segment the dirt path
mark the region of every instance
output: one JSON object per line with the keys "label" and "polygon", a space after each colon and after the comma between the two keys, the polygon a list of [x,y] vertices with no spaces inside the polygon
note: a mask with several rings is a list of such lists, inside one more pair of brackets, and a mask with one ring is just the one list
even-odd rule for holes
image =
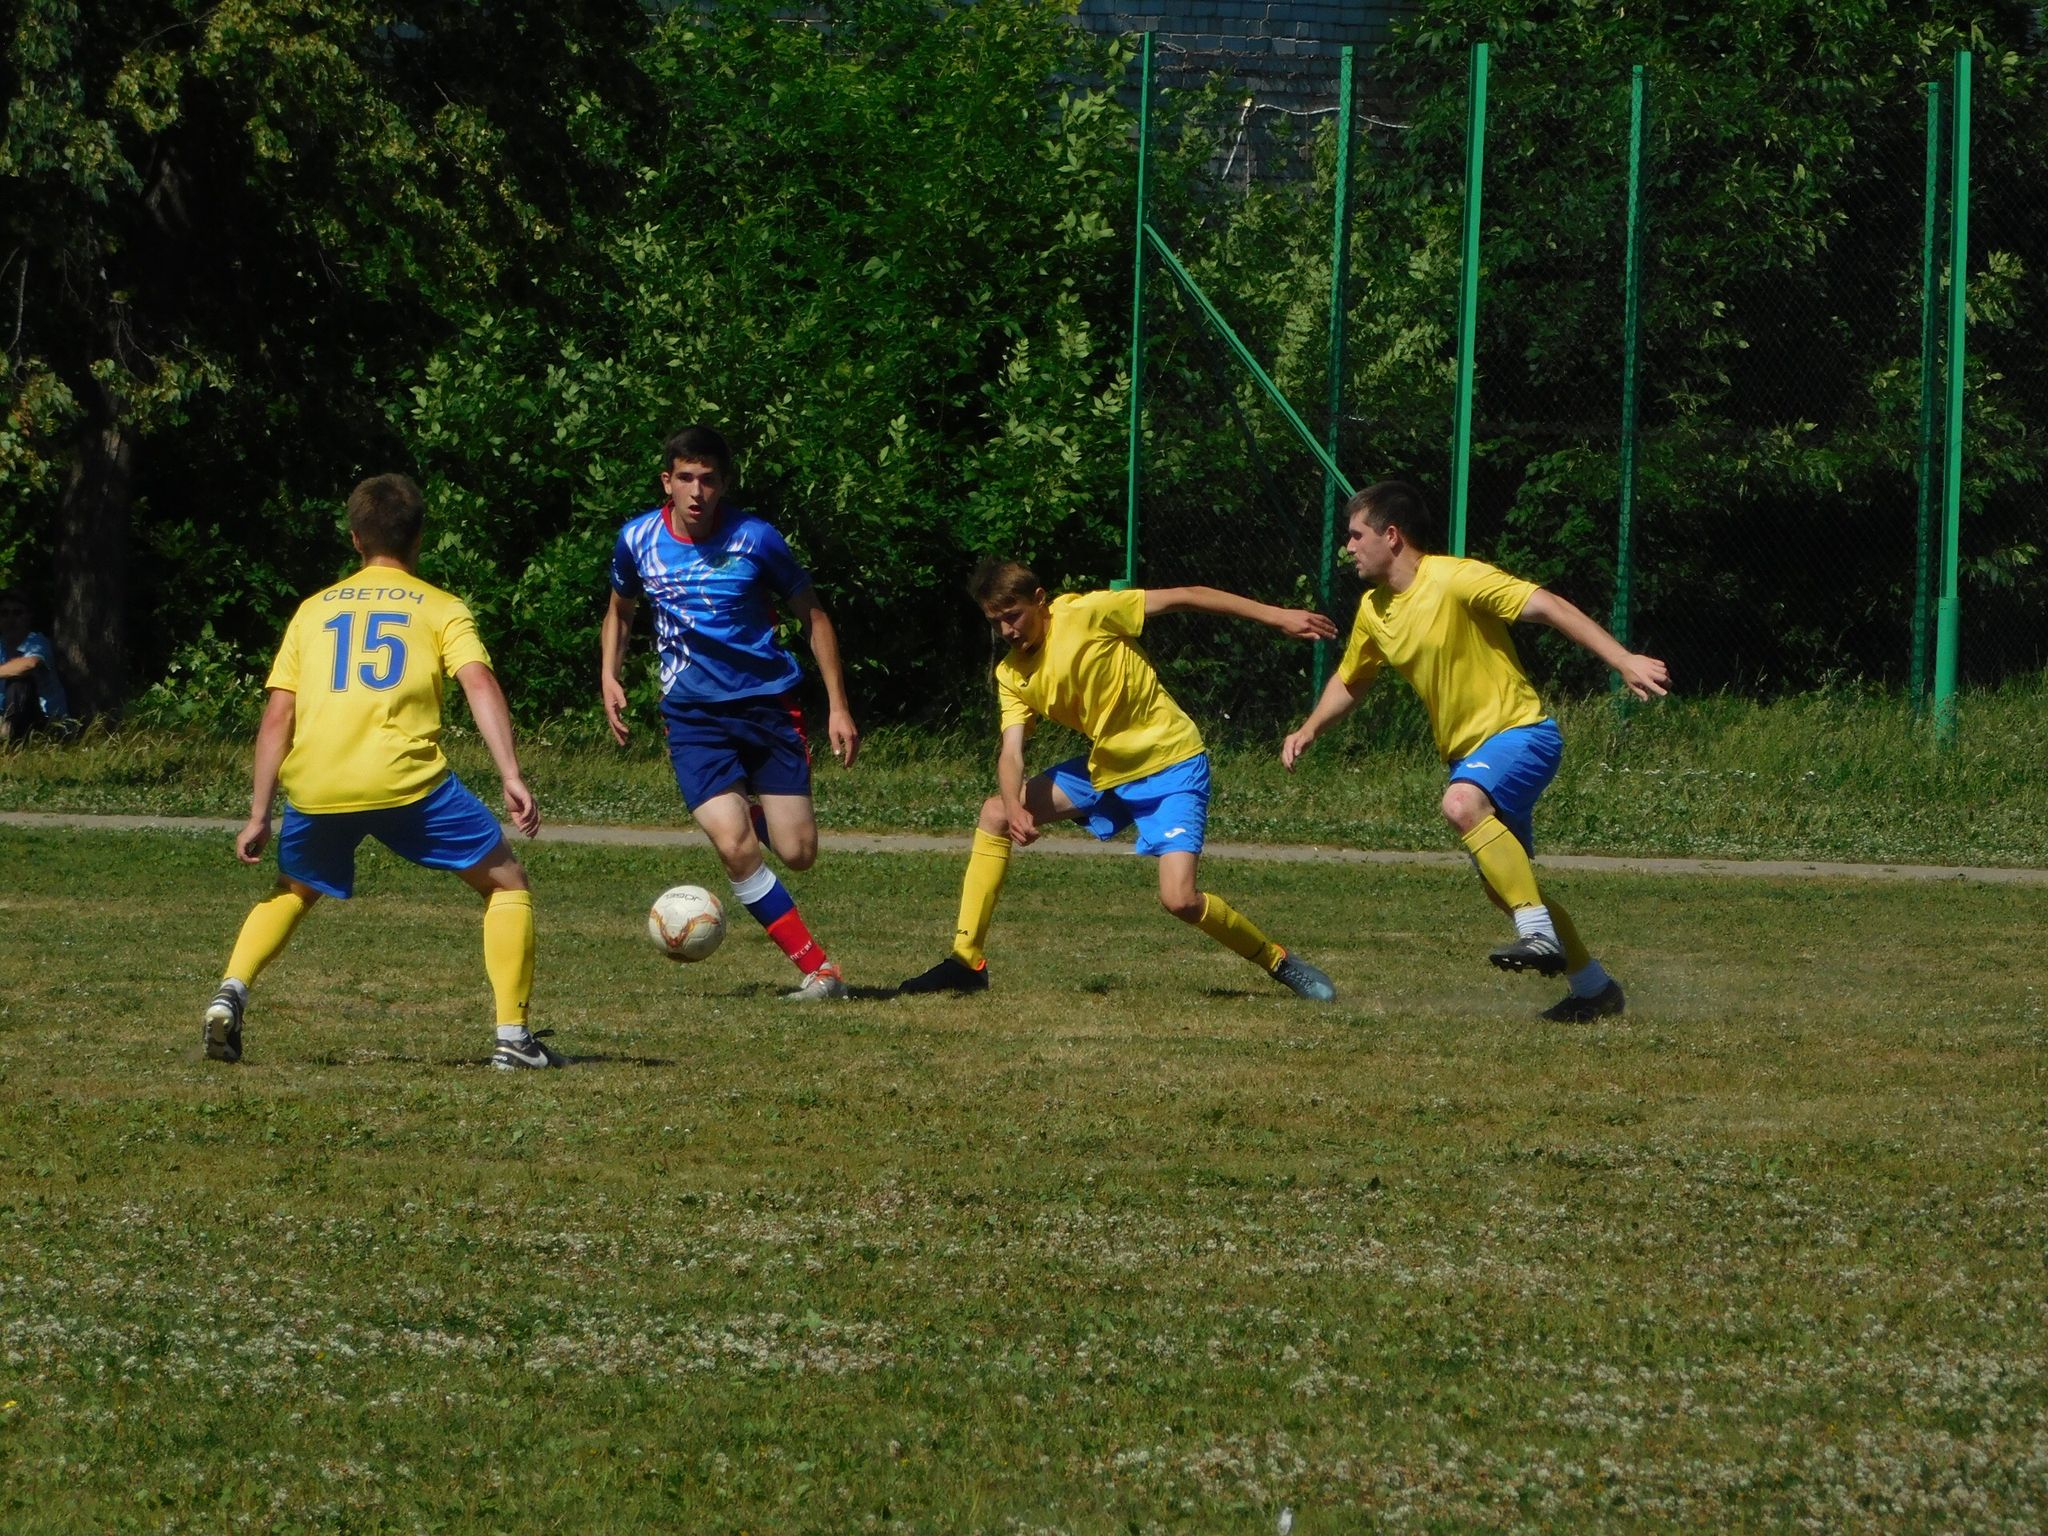
{"label": "dirt path", "polygon": [[[1546,854],[1536,860],[1540,867],[1559,870],[1784,879],[1942,880],[2048,887],[2048,869],[1809,861],[1666,858]],[[1361,850],[1330,846],[1211,842],[1205,856],[1217,860],[1449,866],[1464,865],[1465,856],[1445,851]],[[16,812],[0,812],[0,826],[229,834],[240,828],[240,821],[216,818]],[[541,828],[540,842],[646,846],[705,847],[707,841],[693,829],[623,826],[553,825]],[[965,835],[825,832],[820,838],[823,849],[834,852],[895,853],[933,852],[965,855]],[[1054,856],[1129,856],[1128,844],[1104,844],[1072,833],[1053,834],[1034,846],[1033,853]]]}

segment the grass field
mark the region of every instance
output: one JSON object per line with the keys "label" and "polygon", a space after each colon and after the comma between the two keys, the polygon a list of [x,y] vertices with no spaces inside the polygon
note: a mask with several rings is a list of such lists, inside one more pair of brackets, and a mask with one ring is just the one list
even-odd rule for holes
{"label": "grass field", "polygon": [[[10,1531],[1271,1531],[1288,1508],[1296,1531],[1767,1529],[2036,1532],[2048,1524],[2048,980],[2039,889],[1580,876],[1566,890],[1583,927],[1631,987],[1632,1013],[1592,1028],[1533,1024],[1554,989],[1486,969],[1496,918],[1458,871],[1215,863],[1209,882],[1334,973],[1342,1001],[1304,1006],[1157,911],[1141,860],[1019,859],[997,924],[994,993],[974,1001],[865,997],[816,1011],[778,1003],[788,966],[745,921],[709,965],[671,967],[637,936],[644,899],[677,878],[716,884],[707,855],[541,845],[532,850],[543,943],[535,1012],[578,1063],[560,1074],[493,1074],[474,900],[451,880],[370,858],[358,902],[318,910],[256,991],[242,1067],[195,1061],[196,1015],[261,874],[234,866],[218,835],[0,832],[0,1527]],[[793,883],[856,984],[891,981],[933,959],[952,923],[956,859],[840,855]]]}
{"label": "grass field", "polygon": [[[1853,693],[1807,696],[1765,705],[1730,697],[1669,699],[1619,718],[1607,700],[1565,702],[1558,711],[1569,744],[1558,779],[1544,797],[1538,831],[1546,852],[2008,865],[2043,864],[2042,807],[2048,804],[2048,684],[2036,679],[1964,698],[1959,745],[1943,754],[1896,697]],[[1390,685],[1371,694],[1358,719],[1336,728],[1291,776],[1277,763],[1278,740],[1218,741],[1212,838],[1389,848],[1454,849],[1437,809],[1444,776],[1409,692]],[[0,810],[245,815],[248,803],[249,740],[137,731],[0,755]],[[966,831],[993,784],[993,741],[966,731],[942,734],[877,729],[852,773],[821,765],[818,814],[828,830]],[[625,752],[592,740],[594,716],[526,736],[525,763],[546,815],[555,822],[676,824],[682,817],[657,730],[644,728]],[[493,802],[496,784],[487,758],[472,735],[451,730],[450,755],[466,778]],[[1081,744],[1049,727],[1034,748],[1033,763],[1045,766]]]}

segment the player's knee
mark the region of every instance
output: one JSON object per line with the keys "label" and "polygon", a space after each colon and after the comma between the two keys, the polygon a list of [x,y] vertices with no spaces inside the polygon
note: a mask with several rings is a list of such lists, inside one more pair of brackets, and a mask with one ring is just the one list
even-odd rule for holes
{"label": "player's knee", "polygon": [[1452,784],[1446,789],[1441,802],[1441,811],[1448,822],[1460,832],[1469,831],[1490,813],[1490,803],[1484,793],[1472,785],[1461,782]]}
{"label": "player's knee", "polygon": [[990,796],[984,803],[981,809],[979,820],[980,829],[993,835],[1006,835],[1008,831],[1008,815],[1000,796]]}
{"label": "player's knee", "polygon": [[813,866],[818,854],[818,843],[816,833],[812,831],[799,836],[779,837],[775,840],[775,852],[787,868],[794,872],[802,872]]}
{"label": "player's knee", "polygon": [[1201,891],[1171,891],[1162,889],[1159,894],[1160,903],[1167,912],[1185,923],[1196,924],[1201,917],[1206,903]]}

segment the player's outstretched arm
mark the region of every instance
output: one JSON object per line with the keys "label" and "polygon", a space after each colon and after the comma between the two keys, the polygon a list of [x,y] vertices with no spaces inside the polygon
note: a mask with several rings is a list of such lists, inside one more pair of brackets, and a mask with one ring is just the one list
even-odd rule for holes
{"label": "player's outstretched arm", "polygon": [[627,700],[621,677],[623,658],[637,604],[614,589],[610,593],[607,611],[601,627],[601,699],[612,734],[619,745],[627,744],[630,732],[624,716]]}
{"label": "player's outstretched arm", "polygon": [[296,695],[292,690],[271,689],[255,740],[251,809],[248,822],[235,838],[237,858],[248,864],[258,863],[271,834],[270,818],[277,787],[280,767],[291,745],[295,727]]}
{"label": "player's outstretched arm", "polygon": [[1281,608],[1208,586],[1175,587],[1145,590],[1145,617],[1176,612],[1200,612],[1244,619],[1270,626],[1296,639],[1312,641],[1336,638],[1337,628],[1328,617],[1310,610]]}
{"label": "player's outstretched arm", "polygon": [[1355,708],[1372,680],[1368,677],[1355,685],[1347,683],[1340,675],[1332,674],[1321,696],[1302,725],[1284,739],[1281,751],[1283,764],[1290,772],[1308,748],[1324,730]]}
{"label": "player's outstretched arm", "polygon": [[463,688],[473,717],[499,772],[505,804],[515,827],[530,839],[537,833],[541,819],[538,804],[524,780],[516,754],[513,731],[505,695],[490,666],[474,660],[457,670],[456,679]]}
{"label": "player's outstretched arm", "polygon": [[1670,677],[1665,663],[1659,659],[1627,651],[1608,631],[1568,600],[1540,587],[1524,605],[1520,618],[1552,627],[1602,660],[1619,674],[1633,696],[1644,700],[1669,693]]}
{"label": "player's outstretched arm", "polygon": [[792,610],[804,626],[828,698],[828,737],[833,751],[844,767],[852,767],[859,748],[860,734],[851,714],[844,683],[844,671],[835,628],[813,589],[805,588],[790,601]]}
{"label": "player's outstretched arm", "polygon": [[1026,728],[1021,724],[1007,727],[1002,733],[997,766],[999,789],[1008,822],[1010,838],[1017,847],[1027,846],[1038,839],[1040,832],[1035,818],[1024,803]]}

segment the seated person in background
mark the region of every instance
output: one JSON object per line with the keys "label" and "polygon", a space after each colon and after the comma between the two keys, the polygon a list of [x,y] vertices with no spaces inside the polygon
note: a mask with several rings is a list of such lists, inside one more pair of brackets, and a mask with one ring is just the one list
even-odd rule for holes
{"label": "seated person in background", "polygon": [[63,729],[70,725],[67,696],[56,668],[54,647],[47,636],[31,628],[31,611],[25,594],[17,588],[0,589],[0,684],[4,684],[4,712],[0,712],[0,742],[21,740],[39,727]]}

